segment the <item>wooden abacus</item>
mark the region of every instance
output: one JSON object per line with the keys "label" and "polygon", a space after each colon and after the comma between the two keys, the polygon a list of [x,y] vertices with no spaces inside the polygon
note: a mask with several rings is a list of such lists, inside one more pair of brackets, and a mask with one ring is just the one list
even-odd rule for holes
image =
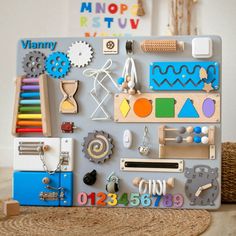
{"label": "wooden abacus", "polygon": [[[185,128],[186,127],[172,128],[173,127],[159,126],[159,158],[193,158],[206,159],[210,158],[211,159],[215,159],[215,142],[214,138],[215,134],[215,126],[205,127],[207,126],[201,127],[198,126],[194,127],[190,126]],[[172,134],[177,133],[181,134],[174,137],[170,137],[166,135],[166,132],[171,132]],[[182,136],[187,132],[187,138]],[[201,133],[204,136],[200,136]]]}
{"label": "wooden abacus", "polygon": [[47,82],[48,78],[44,73],[37,78],[26,78],[25,76],[21,76],[17,77],[16,82],[16,86],[15,101],[13,119],[12,130],[12,134],[15,135],[22,133],[41,133],[45,136],[51,136],[51,127],[50,118],[49,103]]}

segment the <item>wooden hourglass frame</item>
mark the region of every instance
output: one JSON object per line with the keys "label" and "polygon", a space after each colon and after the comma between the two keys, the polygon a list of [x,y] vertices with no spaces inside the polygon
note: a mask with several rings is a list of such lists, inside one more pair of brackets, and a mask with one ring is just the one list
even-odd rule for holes
{"label": "wooden hourglass frame", "polygon": [[79,85],[79,81],[74,80],[70,80],[62,81],[61,79],[60,84],[60,89],[63,95],[63,98],[60,104],[60,106],[59,111],[62,113],[78,113],[78,105],[74,97],[78,89]]}

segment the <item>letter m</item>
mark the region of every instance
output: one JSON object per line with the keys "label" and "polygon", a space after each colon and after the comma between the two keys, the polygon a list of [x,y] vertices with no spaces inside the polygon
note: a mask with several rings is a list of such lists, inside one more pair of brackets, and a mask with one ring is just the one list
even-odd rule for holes
{"label": "letter m", "polygon": [[92,11],[92,3],[90,2],[82,2],[80,12],[82,13],[86,11],[87,11],[91,13]]}

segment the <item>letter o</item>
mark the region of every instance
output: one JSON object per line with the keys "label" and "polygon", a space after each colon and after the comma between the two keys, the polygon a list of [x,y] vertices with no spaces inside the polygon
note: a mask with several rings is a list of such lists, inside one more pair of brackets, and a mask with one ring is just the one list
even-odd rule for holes
{"label": "letter o", "polygon": [[113,14],[117,13],[118,9],[118,6],[115,4],[113,3],[108,6],[108,11],[112,14]]}

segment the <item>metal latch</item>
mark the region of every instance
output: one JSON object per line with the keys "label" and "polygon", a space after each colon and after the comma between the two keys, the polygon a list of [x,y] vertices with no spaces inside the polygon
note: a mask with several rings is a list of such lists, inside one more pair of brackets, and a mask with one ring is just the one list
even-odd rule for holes
{"label": "metal latch", "polygon": [[[50,190],[55,190],[58,192],[40,192],[40,200],[64,200],[65,195],[64,190],[64,188],[60,187],[58,188],[48,185],[45,187]],[[60,194],[58,194],[59,192],[60,190]]]}
{"label": "metal latch", "polygon": [[19,155],[43,155],[44,153],[44,142],[19,142],[19,143],[18,149]]}
{"label": "metal latch", "polygon": [[69,152],[62,152],[60,153],[61,161],[62,159],[61,165],[69,165]]}
{"label": "metal latch", "polygon": [[58,200],[59,198],[58,197],[58,193],[56,192],[40,192],[40,200]]}

